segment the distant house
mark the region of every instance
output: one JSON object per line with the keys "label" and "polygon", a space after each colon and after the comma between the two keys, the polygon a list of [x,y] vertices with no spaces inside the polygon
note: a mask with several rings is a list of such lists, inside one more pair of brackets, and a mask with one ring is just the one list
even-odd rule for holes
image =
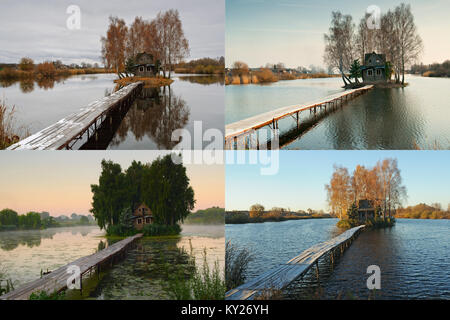
{"label": "distant house", "polygon": [[358,217],[359,221],[365,221],[369,219],[374,219],[376,214],[376,209],[372,200],[368,200],[364,199],[365,200],[359,200],[357,205],[358,209]]}
{"label": "distant house", "polygon": [[159,71],[157,67],[158,63],[154,59],[153,55],[145,52],[136,55],[135,59],[134,72],[136,76],[141,77],[151,77],[155,76],[158,72]]}
{"label": "distant house", "polygon": [[371,53],[366,53],[365,55],[364,64],[361,68],[362,78],[365,83],[383,82],[387,81],[386,72],[386,58],[385,54],[378,54],[373,52]]}
{"label": "distant house", "polygon": [[152,213],[150,209],[146,204],[143,203],[134,209],[133,214],[133,224],[135,228],[135,229],[140,230],[147,224],[152,224],[153,222],[153,217]]}

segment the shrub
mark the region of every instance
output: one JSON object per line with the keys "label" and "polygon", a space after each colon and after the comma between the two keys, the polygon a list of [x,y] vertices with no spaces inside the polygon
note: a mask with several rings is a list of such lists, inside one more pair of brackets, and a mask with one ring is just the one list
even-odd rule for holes
{"label": "shrub", "polygon": [[149,224],[145,225],[142,231],[144,234],[144,236],[161,236],[176,235],[180,234],[181,230],[181,228],[178,224],[172,225],[161,225],[153,223],[154,224]]}
{"label": "shrub", "polygon": [[36,68],[36,73],[40,76],[44,78],[54,78],[56,74],[56,69],[53,63],[49,62],[43,62],[45,63],[38,64]]}
{"label": "shrub", "polygon": [[65,293],[64,291],[57,293],[59,292],[54,292],[50,294],[49,295],[46,291],[42,290],[43,291],[34,292],[30,295],[29,300],[63,300],[65,297]]}
{"label": "shrub", "polygon": [[276,75],[274,75],[272,71],[268,69],[262,69],[261,71],[255,72],[255,74],[257,77],[259,82],[262,83],[266,83],[279,81]]}

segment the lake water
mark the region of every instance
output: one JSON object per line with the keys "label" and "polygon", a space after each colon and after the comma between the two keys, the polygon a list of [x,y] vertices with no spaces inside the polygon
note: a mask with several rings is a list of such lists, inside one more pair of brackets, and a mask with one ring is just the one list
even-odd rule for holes
{"label": "lake water", "polygon": [[[319,265],[320,273],[320,286],[317,282],[314,272],[309,272],[305,278],[294,283],[286,292],[286,297],[294,299],[316,298],[339,299],[351,298],[364,299],[372,298],[381,299],[450,299],[450,220],[426,220],[398,219],[396,226],[390,229],[366,230],[359,235],[333,268],[327,259],[322,259]],[[272,267],[289,260],[314,244],[332,238],[340,232],[335,227],[337,219],[323,219],[321,220],[302,220],[256,224],[226,225],[226,239],[242,247],[247,247],[254,255],[254,259],[250,264],[247,277],[251,279]],[[369,276],[366,272],[369,265],[378,265],[381,270],[381,289],[374,294],[367,289],[366,282]]]}
{"label": "lake water", "polygon": [[[172,149],[176,143],[171,141],[172,132],[176,129],[186,129],[193,138],[194,132],[194,121],[200,121],[203,132],[210,128],[215,128],[223,132],[224,114],[224,85],[222,77],[174,74],[174,81],[170,87],[146,90],[134,102],[126,113],[114,115],[114,123],[110,126],[103,129],[97,142],[93,143],[83,140],[76,143],[76,148],[95,149],[121,149],[130,150],[145,149],[149,150],[160,149]],[[82,107],[90,103],[114,92],[116,86],[113,81],[118,77],[114,74],[76,75],[60,81],[53,81],[42,83],[26,81],[9,83],[5,82],[0,83],[0,99],[4,99],[9,107],[15,106],[15,127],[21,132],[27,131],[31,134],[35,133],[77,111]]]}
{"label": "lake water", "polygon": [[[201,267],[203,263],[203,253],[205,249],[208,265],[212,268],[217,261],[222,271],[224,266],[224,226],[209,226],[183,225],[181,236],[177,238],[141,239],[136,243],[136,247],[129,251],[124,260],[117,263],[111,268],[102,272],[100,282],[95,274],[91,279],[84,280],[82,298],[77,291],[73,292],[69,291],[67,295],[68,299],[157,299],[168,298],[167,293],[163,290],[168,275],[186,265],[190,257],[195,257],[197,267]],[[60,228],[26,231],[0,232],[0,267],[13,282],[16,288],[25,283],[38,279],[42,271],[53,270],[79,258],[96,252],[101,241],[107,245],[118,240],[107,241],[104,236],[104,232],[97,227],[90,226],[86,227]]]}
{"label": "lake water", "polygon": [[[430,78],[407,75],[406,80],[410,85],[404,88],[381,89],[377,88],[351,101],[342,108],[328,115],[313,126],[296,133],[283,147],[287,149],[432,149],[450,149],[450,128],[448,120],[450,113],[450,78]],[[311,79],[283,81],[267,85],[226,85],[226,124],[284,106],[306,103],[328,95],[343,91],[341,78],[330,78],[326,79]],[[293,119],[287,118],[280,121],[279,125],[281,133],[285,133],[296,126]],[[300,115],[302,120],[309,120],[311,114],[307,112]]]}

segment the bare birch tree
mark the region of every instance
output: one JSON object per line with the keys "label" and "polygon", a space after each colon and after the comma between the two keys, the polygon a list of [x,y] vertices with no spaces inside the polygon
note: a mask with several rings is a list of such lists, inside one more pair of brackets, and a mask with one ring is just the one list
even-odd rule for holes
{"label": "bare birch tree", "polygon": [[329,33],[324,35],[325,45],[325,51],[324,60],[329,68],[338,68],[340,72],[345,85],[351,84],[352,82],[346,74],[354,60],[354,54],[355,48],[354,44],[355,40],[354,30],[355,26],[350,15],[344,15],[338,11],[336,12],[332,12],[332,18],[331,25],[329,29]]}

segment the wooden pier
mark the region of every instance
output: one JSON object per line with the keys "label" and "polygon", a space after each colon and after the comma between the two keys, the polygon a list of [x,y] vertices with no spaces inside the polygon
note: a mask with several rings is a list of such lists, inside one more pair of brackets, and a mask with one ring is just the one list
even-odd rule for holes
{"label": "wooden pier", "polygon": [[76,113],[72,114],[52,125],[10,146],[7,150],[50,150],[71,149],[76,142],[82,139],[86,133],[88,141],[96,133],[97,129],[104,121],[112,121],[112,112],[123,109],[129,105],[139,93],[143,84],[142,82],[137,82],[129,85],[108,96],[93,102],[82,108]]}
{"label": "wooden pier", "polygon": [[287,262],[276,267],[240,286],[227,292],[225,296],[227,300],[252,300],[256,297],[270,295],[270,292],[284,289],[295,280],[304,276],[313,265],[316,265],[317,278],[319,276],[318,267],[318,259],[329,253],[330,259],[333,264],[336,254],[342,254],[346,248],[350,245],[353,240],[365,226],[363,225],[348,230],[334,238],[309,248]]}
{"label": "wooden pier", "polygon": [[140,238],[144,234],[138,234],[120,241],[94,254],[80,258],[45,275],[39,279],[28,283],[4,295],[0,296],[0,300],[28,300],[31,294],[35,292],[45,291],[49,294],[62,291],[67,288],[67,280],[73,274],[67,273],[69,266],[78,266],[80,269],[80,283],[82,284],[83,275],[95,271],[98,275],[101,268],[107,265],[112,266],[115,260],[121,258],[125,255],[128,248],[133,244],[136,239]]}
{"label": "wooden pier", "polygon": [[300,124],[299,117],[301,112],[308,111],[315,114],[319,110],[323,108],[326,110],[333,110],[340,106],[345,102],[368,91],[373,88],[373,85],[367,85],[360,88],[352,89],[328,96],[321,99],[300,105],[294,105],[283,107],[254,116],[226,125],[225,132],[226,132],[225,141],[225,149],[252,149],[250,148],[258,149],[263,142],[260,142],[257,133],[255,141],[252,141],[251,136],[260,128],[267,126],[273,131],[277,131],[279,120],[290,116],[297,122],[297,129],[300,129]]}

